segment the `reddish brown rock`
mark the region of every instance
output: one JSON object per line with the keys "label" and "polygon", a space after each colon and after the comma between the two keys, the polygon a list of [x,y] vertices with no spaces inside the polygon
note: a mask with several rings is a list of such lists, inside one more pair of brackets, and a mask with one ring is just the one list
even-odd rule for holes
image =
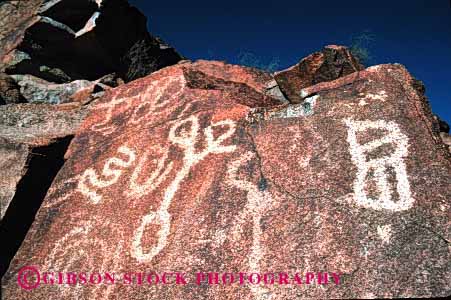
{"label": "reddish brown rock", "polygon": [[[3,218],[9,204],[15,196],[18,184],[28,173],[29,165],[35,156],[38,156],[39,150],[53,145],[64,139],[74,135],[82,120],[86,113],[86,109],[74,106],[63,105],[59,106],[26,104],[20,104],[16,105],[8,105],[0,107],[0,167],[0,218]],[[33,172],[43,172],[40,176],[44,177],[46,170],[42,169]]]}
{"label": "reddish brown rock", "polygon": [[320,52],[316,52],[304,58],[297,64],[285,70],[281,71],[275,73],[274,77],[282,91],[291,103],[299,103],[304,99],[300,92],[303,88],[323,82],[331,81],[343,76],[362,70],[363,66],[355,59],[347,48],[342,46],[331,45],[326,47]]}
{"label": "reddish brown rock", "polygon": [[1,224],[0,233],[2,237],[2,243],[0,263],[0,276],[3,276],[9,263],[16,253],[24,239],[44,198],[47,191],[60,168],[64,162],[64,154],[70,142],[72,135],[60,138],[56,138],[43,145],[33,145],[24,143],[20,143],[0,137],[0,218]]}
{"label": "reddish brown rock", "polygon": [[[67,160],[51,187],[33,225],[2,282],[5,298],[24,299],[262,299],[384,298],[445,296],[450,294],[450,235],[451,161],[437,132],[432,129],[434,121],[424,98],[409,73],[400,65],[381,65],[331,82],[313,86],[302,104],[282,104],[264,94],[270,75],[246,68],[202,61],[195,63],[186,63],[163,69],[147,77],[108,91],[87,117],[66,154]],[[18,271],[25,266],[33,266],[42,272],[115,273],[115,284],[51,285],[42,281],[39,287],[30,291],[22,290],[17,283]],[[127,284],[127,276],[135,272],[185,272],[186,285],[169,275],[169,285],[159,284]],[[208,276],[197,286],[196,272],[234,273],[236,282],[232,284],[207,284]],[[240,286],[238,272],[274,273],[276,282],[272,284],[251,284],[246,277]],[[329,275],[327,284],[319,284],[318,271]]]}
{"label": "reddish brown rock", "polygon": [[434,119],[436,123],[435,130],[439,132],[442,139],[443,143],[447,145],[450,152],[451,152],[451,142],[450,127],[447,123],[447,122],[441,119],[438,115],[434,115]]}
{"label": "reddish brown rock", "polygon": [[17,251],[26,235],[43,200],[54,178],[64,162],[64,155],[70,142],[86,113],[87,108],[73,105],[16,104],[0,106],[0,214],[2,243],[0,259],[0,275],[2,276],[6,270],[7,265]]}
{"label": "reddish brown rock", "polygon": [[[0,58],[1,58],[15,48],[22,38],[29,23],[37,13],[44,0],[29,0],[25,1],[15,0],[5,0],[0,5]],[[1,66],[1,59],[0,60],[0,68]]]}

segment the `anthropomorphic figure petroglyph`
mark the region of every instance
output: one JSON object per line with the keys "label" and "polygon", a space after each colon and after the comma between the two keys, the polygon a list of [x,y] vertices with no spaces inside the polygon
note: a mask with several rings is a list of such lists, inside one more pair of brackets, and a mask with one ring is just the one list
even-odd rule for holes
{"label": "anthropomorphic figure petroglyph", "polygon": [[[247,192],[247,201],[244,210],[240,212],[240,213],[235,221],[231,231],[231,235],[233,239],[238,240],[240,239],[244,224],[248,219],[252,219],[252,245],[251,250],[248,256],[249,272],[260,273],[260,262],[263,258],[264,252],[261,241],[262,237],[262,229],[260,223],[264,212],[270,207],[273,202],[271,194],[266,190],[262,190],[255,184],[249,181],[243,179],[239,179],[238,173],[238,169],[248,162],[255,158],[255,154],[251,152],[247,152],[238,159],[232,163],[228,171],[227,182],[230,185]],[[250,288],[257,300],[268,300],[272,298],[266,289],[258,285],[251,285]]]}
{"label": "anthropomorphic figure petroglyph", "polygon": [[[398,125],[394,122],[382,120],[372,121],[357,121],[350,119],[343,120],[348,128],[348,135],[347,140],[350,146],[350,153],[353,161],[358,170],[356,178],[354,182],[354,196],[358,205],[377,210],[385,209],[395,211],[401,211],[406,210],[412,207],[414,200],[411,195],[410,186],[404,160],[408,153],[408,139],[406,135],[402,133]],[[375,139],[369,142],[362,144],[358,143],[358,134],[366,133],[369,129],[382,131],[385,134],[380,138]],[[374,172],[374,179],[379,194],[378,199],[370,198],[367,194],[365,187],[368,182],[367,177],[370,171]],[[387,145],[393,148],[392,153],[379,158],[371,158],[367,159],[367,155],[384,145]],[[388,181],[388,168],[393,168],[396,176],[396,187]],[[398,201],[393,201],[393,189],[395,188],[399,197]]]}
{"label": "anthropomorphic figure petroglyph", "polygon": [[[181,183],[189,173],[192,168],[210,154],[214,154],[229,153],[235,151],[236,145],[222,145],[226,140],[234,134],[235,130],[235,123],[230,120],[225,120],[213,123],[203,130],[206,142],[206,147],[201,151],[197,153],[195,145],[198,140],[200,128],[198,118],[193,115],[186,119],[177,122],[171,128],[169,132],[169,141],[184,150],[183,165],[165,191],[160,207],[157,211],[153,211],[143,217],[139,226],[135,233],[132,243],[131,255],[141,262],[150,262],[166,245],[170,231],[171,223],[171,216],[168,210],[173,199]],[[145,229],[150,224],[160,225],[160,228],[157,234],[158,240],[155,246],[151,247],[150,251],[145,251],[142,246],[142,240]],[[213,128],[221,126],[229,127],[227,131],[215,138],[213,134]],[[189,130],[183,127],[189,124]],[[162,171],[164,175],[167,171]]]}

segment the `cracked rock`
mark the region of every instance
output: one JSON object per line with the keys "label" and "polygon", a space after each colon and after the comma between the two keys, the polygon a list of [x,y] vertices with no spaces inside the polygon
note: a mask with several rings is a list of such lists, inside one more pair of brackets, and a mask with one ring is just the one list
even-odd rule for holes
{"label": "cracked rock", "polygon": [[[9,74],[29,74],[51,82],[62,83],[83,79],[92,81],[111,73],[116,73],[127,82],[146,75],[169,65],[175,64],[183,58],[171,47],[164,43],[161,39],[154,37],[147,32],[147,18],[124,0],[107,0],[101,1],[77,0],[53,0],[43,2],[38,10],[34,5],[26,22],[22,21],[20,30],[5,31],[4,44],[1,56],[4,70]],[[9,10],[11,5],[2,5],[0,9],[0,13],[7,14]]]}
{"label": "cracked rock", "polygon": [[325,47],[322,51],[314,53],[304,58],[297,64],[285,70],[274,73],[274,77],[280,88],[291,103],[300,103],[303,99],[303,95],[300,95],[302,89],[322,82],[331,81],[343,76],[362,70],[364,67],[355,59],[347,48],[342,46],[331,45]]}
{"label": "cracked rock", "polygon": [[[31,227],[2,280],[4,297],[21,300],[86,298],[95,300],[116,297],[120,299],[254,299],[266,295],[272,299],[410,298],[446,297],[451,289],[450,269],[451,158],[441,139],[427,101],[417,83],[402,65],[380,65],[305,87],[307,98],[301,103],[287,103],[266,93],[272,75],[255,69],[211,61],[197,61],[174,65],[132,82],[105,91],[103,97],[93,102],[90,112],[77,131],[65,155],[67,159],[53,181]],[[231,284],[201,284],[173,285],[169,288],[157,288],[153,285],[110,285],[105,289],[89,284],[80,289],[60,289],[44,284],[29,292],[17,286],[17,272],[24,266],[37,266],[79,273],[88,270],[105,270],[117,274],[130,269],[183,270],[190,281],[195,283],[197,271],[216,272],[231,271],[263,274],[278,271],[289,274],[292,284],[247,285]],[[305,279],[311,273],[315,281],[306,284]],[[327,275],[328,284],[318,284]],[[304,281],[296,283],[296,274]]]}

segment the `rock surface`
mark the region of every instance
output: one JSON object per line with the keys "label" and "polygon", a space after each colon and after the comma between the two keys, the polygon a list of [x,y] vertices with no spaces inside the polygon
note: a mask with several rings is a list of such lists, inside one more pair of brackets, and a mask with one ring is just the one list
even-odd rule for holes
{"label": "rock surface", "polygon": [[[81,123],[87,112],[85,108],[65,105],[59,106],[27,104],[21,104],[19,105],[10,105],[0,106],[0,208],[0,219],[3,217],[10,203],[15,196],[17,187],[20,181],[26,174],[35,149],[49,146],[60,140],[74,135]],[[46,170],[36,170],[44,173]]]}
{"label": "rock surface", "polygon": [[[24,242],[3,279],[3,292],[6,298],[23,299],[282,299],[436,297],[449,295],[451,290],[450,239],[451,160],[437,130],[435,121],[417,81],[400,65],[381,65],[334,80],[307,87],[302,84],[295,88],[303,90],[304,102],[290,105],[266,93],[271,76],[255,70],[216,62],[200,61],[175,65],[106,92],[83,123],[66,153],[67,160],[54,181]],[[17,273],[24,266],[34,266],[42,272],[115,272],[116,284],[42,285],[31,291],[21,289],[17,283]],[[124,275],[136,272],[184,272],[187,284],[175,284],[172,276],[169,285],[144,283],[126,284]],[[234,284],[207,284],[208,276],[196,285],[196,272],[235,273]],[[275,273],[276,284],[251,284],[247,276],[251,273]],[[317,272],[328,272],[329,284],[320,284]],[[239,271],[247,274],[244,284],[239,284]],[[287,285],[279,273],[288,273]]]}
{"label": "rock surface", "polygon": [[9,104],[20,103],[26,101],[23,97],[20,92],[20,88],[17,84],[14,79],[6,74],[2,73],[0,73],[0,105]]}
{"label": "rock surface", "polygon": [[[332,45],[301,60],[297,65],[273,75],[255,69],[207,61],[187,62],[171,47],[147,32],[145,17],[124,0],[11,0],[0,3],[0,182],[1,257],[2,295],[7,299],[258,299],[439,297],[451,294],[450,235],[451,163],[449,126],[431,113],[422,83],[415,79],[400,65],[383,65],[364,69],[345,47]],[[57,273],[114,274],[115,284],[80,283],[76,285],[47,282],[44,271],[56,282]],[[38,282],[32,275],[20,282],[25,265],[41,270],[41,283],[30,290],[23,289]],[[185,276],[168,275],[169,284],[162,284],[163,272],[181,272]],[[147,283],[149,272],[158,272],[160,283]],[[138,272],[145,272],[143,284],[138,284]],[[219,284],[210,282],[218,271]],[[263,283],[252,282],[258,277],[261,273]],[[15,104],[25,102],[57,104]]]}
{"label": "rock surface", "polygon": [[448,124],[438,116],[436,115],[434,115],[434,119],[436,122],[436,126],[435,130],[440,132],[440,135],[442,139],[443,143],[447,145],[450,152],[451,152],[451,141],[450,128],[449,124]]}
{"label": "rock surface", "polygon": [[86,102],[92,100],[92,95],[110,87],[100,83],[101,80],[92,81],[82,80],[77,80],[69,83],[59,84],[55,84],[33,76],[31,75],[12,75],[12,77],[20,87],[20,94],[30,103],[36,103],[59,104],[73,102]]}
{"label": "rock surface", "polygon": [[[20,94],[16,84],[6,74],[0,73],[0,104],[27,102],[62,103],[70,101],[81,101],[91,98],[99,90],[89,92],[89,88],[96,87],[99,79],[114,74],[115,80],[106,85],[117,86],[117,80],[127,82],[147,75],[166,66],[175,64],[183,58],[175,50],[160,39],[149,34],[147,30],[147,18],[135,8],[130,6],[126,0],[31,0],[29,1],[5,1],[0,4],[0,71],[12,75],[21,86],[23,94]],[[80,94],[78,88],[83,88],[84,92]]]}
{"label": "rock surface", "polygon": [[71,140],[87,112],[87,107],[78,105],[69,105],[17,104],[0,106],[0,213],[2,244],[0,252],[0,277],[4,274],[9,263],[21,245],[48,190],[57,173],[64,163],[64,156]]}
{"label": "rock surface", "polygon": [[347,48],[342,46],[331,45],[325,47],[322,51],[314,53],[304,58],[297,64],[285,70],[281,71],[275,73],[274,77],[280,88],[291,103],[300,103],[305,96],[299,94],[303,88],[317,84],[322,82],[331,81],[343,76],[362,70],[364,67],[355,59]]}
{"label": "rock surface", "polygon": [[450,152],[451,152],[451,135],[447,133],[443,132],[441,132],[440,135],[442,139],[443,143],[447,145]]}
{"label": "rock surface", "polygon": [[30,21],[37,13],[44,0],[29,0],[25,1],[15,0],[7,0],[0,3],[0,58],[3,58],[7,54],[13,50],[22,38]]}
{"label": "rock surface", "polygon": [[[73,81],[78,79],[95,80],[107,74],[115,72],[127,82],[146,75],[163,67],[177,63],[182,58],[176,51],[157,38],[150,35],[146,28],[147,19],[135,8],[130,6],[126,0],[105,0],[101,1],[87,0],[52,0],[42,1],[42,5],[37,10],[35,5],[33,10],[16,22],[22,30],[16,30],[11,33],[3,33],[4,44],[1,55],[5,70],[9,74],[29,74],[53,82],[60,83]],[[0,6],[1,11],[10,9],[13,4]]]}

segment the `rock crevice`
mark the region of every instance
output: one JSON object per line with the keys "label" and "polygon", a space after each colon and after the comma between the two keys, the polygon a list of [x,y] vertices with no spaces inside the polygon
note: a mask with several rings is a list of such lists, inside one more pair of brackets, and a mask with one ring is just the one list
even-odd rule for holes
{"label": "rock crevice", "polygon": [[[0,127],[0,191],[2,248],[1,255],[2,294],[8,299],[27,300],[56,299],[213,299],[291,299],[429,297],[445,296],[450,290],[450,267],[451,157],[439,136],[445,141],[449,127],[432,114],[421,84],[400,64],[385,64],[364,69],[345,47],[332,45],[301,60],[295,67],[272,74],[261,70],[214,61],[182,61],[176,51],[148,33],[144,16],[124,0],[29,0],[0,5],[0,18],[16,4],[21,12],[6,16],[17,29],[0,29],[3,72],[0,76],[0,105]],[[19,288],[16,276],[23,266],[37,266],[41,272],[69,273],[108,272],[120,275],[125,271],[183,271],[189,278],[193,272],[235,272],[266,274],[278,271],[303,279],[292,284],[208,284],[206,279],[198,285],[191,276],[186,284],[160,285],[147,284],[105,285],[56,286],[43,282],[33,291]],[[321,282],[330,275],[328,283]]]}
{"label": "rock crevice", "polygon": [[[74,136],[68,136],[63,138],[59,138],[47,145],[41,146],[26,150],[25,166],[26,170],[17,184],[14,195],[10,202],[6,207],[2,205],[2,217],[0,224],[2,240],[0,270],[0,276],[2,278],[8,267],[11,260],[18,250],[35,218],[35,216],[43,201],[54,179],[58,172],[64,164],[64,156],[71,140]],[[2,141],[2,148],[6,145],[7,141]],[[18,145],[10,144],[11,147],[18,147]]]}

